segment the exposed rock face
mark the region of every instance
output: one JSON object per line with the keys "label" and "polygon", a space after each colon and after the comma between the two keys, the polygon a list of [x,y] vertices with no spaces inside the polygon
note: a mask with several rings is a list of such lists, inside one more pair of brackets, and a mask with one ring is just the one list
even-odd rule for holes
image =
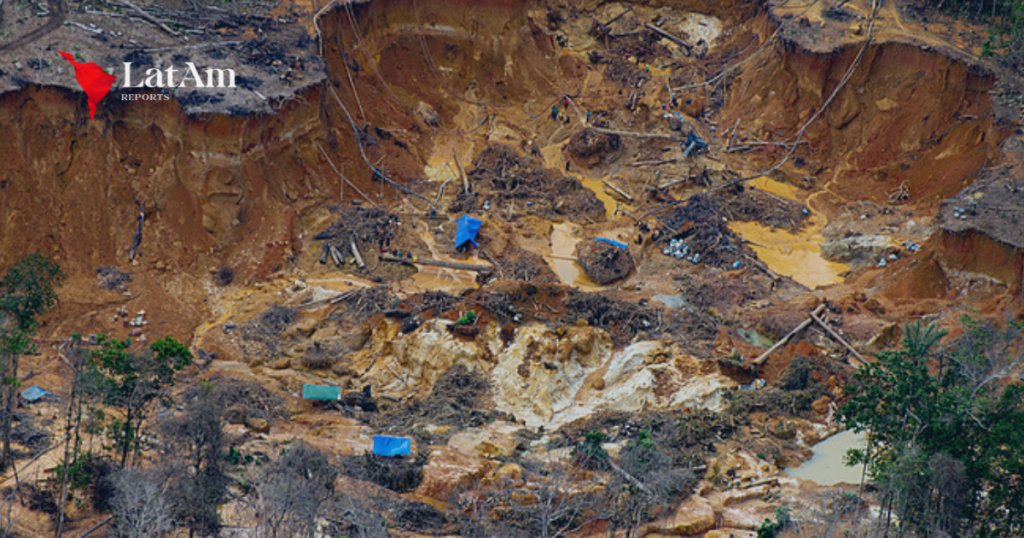
{"label": "exposed rock face", "polygon": [[465,453],[478,455],[487,458],[494,458],[509,457],[515,452],[516,444],[512,434],[522,427],[518,425],[503,421],[496,421],[480,428],[472,428],[455,434],[449,441],[448,445]]}
{"label": "exposed rock face", "polygon": [[465,453],[445,445],[431,452],[428,464],[423,468],[423,480],[416,490],[417,495],[438,499],[445,499],[470,487],[486,476],[497,467],[498,463]]}
{"label": "exposed rock face", "polygon": [[692,497],[681,504],[672,516],[649,526],[647,536],[651,536],[651,532],[657,535],[684,536],[693,536],[701,534],[714,528],[716,523],[714,510],[709,502],[701,497]]}
{"label": "exposed rock face", "polygon": [[373,384],[374,392],[405,397],[410,396],[425,397],[439,377],[452,366],[460,364],[470,369],[489,370],[493,362],[491,347],[483,344],[500,345],[497,329],[491,326],[476,339],[469,341],[457,338],[447,330],[448,321],[435,319],[427,322],[414,332],[400,337],[400,324],[384,321],[377,325],[370,340],[362,350],[354,354],[352,361],[353,369],[358,372],[365,372],[363,376],[366,381]]}
{"label": "exposed rock face", "polygon": [[611,355],[611,338],[603,331],[589,327],[575,327],[568,330],[565,337],[560,338],[548,328],[540,325],[531,325],[519,329],[512,344],[498,356],[498,362],[491,374],[493,392],[498,409],[513,414],[531,426],[537,426],[549,422],[554,415],[570,406],[583,385],[587,375],[602,365]]}
{"label": "exposed rock face", "polygon": [[[735,382],[719,374],[713,364],[689,356],[679,347],[667,347],[660,342],[642,341],[613,354],[611,337],[603,330],[591,327],[571,327],[560,334],[541,324],[529,324],[517,328],[513,341],[506,346],[496,325],[489,325],[473,340],[460,339],[449,333],[445,320],[432,320],[408,335],[399,335],[398,323],[381,321],[365,348],[353,355],[353,371],[364,372],[361,383],[372,383],[375,392],[402,398],[426,396],[440,376],[451,367],[458,364],[489,373],[492,396],[498,410],[513,415],[529,427],[555,427],[596,412],[609,410],[632,411],[653,408],[690,407],[720,409],[722,390],[734,386]],[[488,450],[504,450],[497,445]],[[464,446],[467,451],[474,452],[475,448]]]}
{"label": "exposed rock face", "polygon": [[246,421],[245,425],[250,429],[255,432],[264,434],[269,433],[271,428],[270,424],[267,420],[258,418],[251,418]]}
{"label": "exposed rock face", "polygon": [[821,247],[822,256],[833,261],[855,265],[875,265],[881,259],[899,251],[899,245],[889,235],[864,235],[825,241]]}

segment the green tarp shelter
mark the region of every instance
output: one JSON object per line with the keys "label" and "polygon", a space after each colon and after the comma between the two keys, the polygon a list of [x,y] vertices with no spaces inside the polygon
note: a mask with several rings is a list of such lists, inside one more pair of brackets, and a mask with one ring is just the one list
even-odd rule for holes
{"label": "green tarp shelter", "polygon": [[302,398],[305,400],[332,401],[340,400],[341,396],[341,391],[340,387],[334,386],[323,386],[304,384],[303,387]]}

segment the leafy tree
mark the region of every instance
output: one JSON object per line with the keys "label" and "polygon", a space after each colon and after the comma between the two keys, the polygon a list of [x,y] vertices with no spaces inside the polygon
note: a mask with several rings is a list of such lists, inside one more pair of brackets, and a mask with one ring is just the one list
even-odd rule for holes
{"label": "leafy tree", "polygon": [[129,454],[138,449],[142,424],[148,415],[150,405],[164,394],[165,388],[174,384],[174,374],[192,362],[193,356],[187,347],[169,336],[157,341],[141,353],[130,350],[132,343],[131,339],[119,340],[100,334],[97,340],[100,347],[94,354],[91,364],[101,377],[100,392],[104,403],[121,410],[122,415],[111,420],[107,427],[107,431],[120,458],[120,466],[125,467]]}
{"label": "leafy tree", "polygon": [[18,369],[20,356],[32,350],[34,346],[31,338],[39,327],[38,317],[58,302],[56,289],[62,283],[64,276],[59,266],[38,253],[29,255],[11,266],[0,282],[0,379],[2,385],[3,414],[1,423],[3,440],[2,455],[0,459],[0,470],[6,469],[10,456],[10,444],[15,397],[18,389]]}
{"label": "leafy tree", "polygon": [[840,409],[846,426],[857,431],[868,431],[868,448],[847,453],[850,464],[866,463],[870,474],[883,490],[886,532],[892,524],[892,514],[903,523],[896,530],[898,537],[912,531],[923,535],[976,533],[988,536],[1018,536],[1024,529],[1024,498],[1019,481],[1024,456],[1024,386],[1001,383],[1024,358],[1019,326],[1012,324],[1004,331],[964,318],[965,334],[941,351],[935,348],[944,334],[933,325],[912,324],[906,328],[903,350],[879,353],[878,361],[864,366],[855,375],[856,383],[846,388],[851,400]]}

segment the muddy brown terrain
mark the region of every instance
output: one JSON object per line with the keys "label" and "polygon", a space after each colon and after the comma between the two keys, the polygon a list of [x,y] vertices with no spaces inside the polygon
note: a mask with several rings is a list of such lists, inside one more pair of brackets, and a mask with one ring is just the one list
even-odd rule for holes
{"label": "muddy brown terrain", "polygon": [[[962,313],[1002,320],[1024,317],[1024,128],[1014,74],[980,53],[985,29],[917,8],[913,2],[678,1],[404,0],[206,4],[199,2],[5,2],[0,12],[0,268],[36,251],[52,257],[67,275],[58,306],[44,319],[36,355],[22,358],[23,381],[67,398],[68,376],[58,346],[76,332],[153,341],[168,335],[188,344],[199,360],[179,374],[178,401],[202,379],[231,388],[239,419],[228,419],[227,434],[241,453],[274,454],[296,439],[322,450],[343,468],[371,447],[373,434],[410,436],[424,458],[420,483],[380,495],[447,514],[434,528],[405,526],[398,536],[465,535],[451,514],[539,462],[563,461],[586,434],[598,431],[615,456],[641,431],[661,432],[675,464],[696,477],[686,499],[650,515],[639,536],[748,536],[783,504],[812,519],[826,496],[858,491],[856,485],[798,479],[786,473],[811,457],[815,443],[839,431],[835,413],[854,369],[879,351],[899,347],[904,324],[925,319],[953,329]],[[237,88],[167,89],[168,100],[123,100],[119,81],[90,121],[86,99],[58,48],[105,67],[182,64],[237,69]],[[18,480],[52,483],[57,453],[27,463],[38,449],[21,444]],[[14,526],[20,536],[52,536],[56,525],[42,510],[17,505]],[[107,517],[84,503],[75,507],[63,532],[78,536]],[[61,403],[34,404],[37,426],[59,439]],[[301,399],[304,384],[340,386],[344,399],[326,404]],[[234,500],[220,509],[226,526],[249,528],[252,506]],[[474,245],[455,245],[456,220],[466,214],[483,220]],[[147,325],[131,327],[118,312],[144,312]],[[867,513],[843,521],[853,530],[871,521]],[[787,338],[814,310],[822,319]],[[604,535],[607,528],[595,523],[575,535]],[[615,471],[586,472],[608,482]],[[143,213],[140,246],[132,246]]]}

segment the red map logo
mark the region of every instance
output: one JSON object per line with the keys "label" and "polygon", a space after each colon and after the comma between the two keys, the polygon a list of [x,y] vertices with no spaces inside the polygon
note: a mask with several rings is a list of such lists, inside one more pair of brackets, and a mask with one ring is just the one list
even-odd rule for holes
{"label": "red map logo", "polygon": [[107,73],[98,65],[94,63],[79,63],[74,61],[72,55],[64,52],[59,51],[57,52],[73,65],[75,70],[75,78],[87,95],[91,119],[94,119],[97,105],[109,91],[116,78],[116,76]]}

